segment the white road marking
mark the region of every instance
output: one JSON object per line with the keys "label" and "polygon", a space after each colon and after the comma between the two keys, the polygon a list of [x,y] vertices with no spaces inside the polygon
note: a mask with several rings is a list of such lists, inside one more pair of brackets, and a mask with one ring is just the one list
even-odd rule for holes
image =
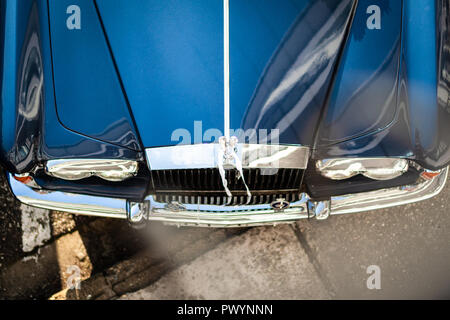
{"label": "white road marking", "polygon": [[25,252],[30,252],[35,248],[42,245],[51,238],[50,217],[50,211],[48,210],[36,208],[21,204],[21,210],[22,238],[22,250]]}

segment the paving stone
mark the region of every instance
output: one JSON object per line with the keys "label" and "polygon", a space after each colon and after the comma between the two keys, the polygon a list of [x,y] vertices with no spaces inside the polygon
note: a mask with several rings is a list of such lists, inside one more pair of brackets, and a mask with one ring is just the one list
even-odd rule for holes
{"label": "paving stone", "polygon": [[301,299],[328,298],[329,296],[304,251],[297,240],[290,225],[281,225],[276,227],[268,227],[254,228],[239,236],[232,238],[189,263],[185,264],[169,273],[153,284],[139,291],[122,296],[121,299]]}
{"label": "paving stone", "polygon": [[167,272],[198,257],[227,239],[245,231],[247,229],[210,229],[165,227],[159,224],[154,224],[146,232],[147,236],[152,245],[129,259],[123,260],[88,279],[81,282],[79,290],[64,290],[53,295],[50,299],[111,299],[128,292],[140,289],[156,281]]}
{"label": "paving stone", "polygon": [[52,236],[54,237],[58,237],[65,234],[69,233],[75,230],[76,228],[76,223],[73,215],[69,213],[57,211],[51,211],[50,215]]}
{"label": "paving stone", "polygon": [[55,241],[39,249],[35,254],[26,257],[16,262],[7,268],[4,268],[0,274],[0,287],[3,297],[10,299],[25,298],[41,298],[47,296],[56,291],[55,288],[59,289],[63,289],[67,286],[69,277],[73,276],[72,280],[76,281],[79,277],[80,280],[86,279],[91,275],[92,267],[90,260],[83,243],[77,231],[63,236],[59,238]]}
{"label": "paving stone", "polygon": [[21,212],[22,242],[22,250],[25,252],[30,252],[37,247],[41,246],[50,240],[52,235],[51,236],[50,217],[50,211],[45,209],[37,208],[23,204],[20,206]]}

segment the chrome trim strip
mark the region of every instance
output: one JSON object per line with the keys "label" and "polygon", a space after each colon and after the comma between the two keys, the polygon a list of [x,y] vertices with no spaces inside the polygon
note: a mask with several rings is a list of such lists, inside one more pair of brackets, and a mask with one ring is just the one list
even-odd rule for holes
{"label": "chrome trim strip", "polygon": [[291,203],[290,207],[281,211],[273,209],[270,204],[259,205],[227,206],[201,205],[183,204],[174,212],[167,204],[154,201],[152,195],[147,198],[150,203],[151,210],[147,218],[150,221],[160,221],[168,224],[211,227],[228,227],[251,226],[270,224],[293,222],[300,219],[308,218],[307,203],[309,197],[304,193],[301,199],[295,203]]}
{"label": "chrome trim strip", "polygon": [[18,200],[28,205],[51,210],[63,211],[76,214],[80,214],[114,218],[126,218],[126,200],[103,197],[84,195],[54,191],[47,191],[43,192],[39,190],[33,189],[18,181],[9,173],[8,178],[11,190]]}
{"label": "chrome trim strip", "polygon": [[212,168],[216,167],[216,160],[214,156],[219,148],[219,144],[195,144],[193,145],[182,145],[163,147],[149,148],[145,150],[148,165],[150,170],[188,169],[207,168]]}
{"label": "chrome trim strip", "polygon": [[47,161],[44,169],[47,175],[66,180],[78,180],[94,176],[110,181],[122,181],[136,175],[138,170],[138,162],[131,160],[109,159],[59,159]]}
{"label": "chrome trim strip", "polygon": [[[205,144],[181,145],[165,147],[147,148],[146,153],[147,161],[151,170],[190,169],[207,168],[214,168],[218,165],[216,155],[219,154],[219,144]],[[279,145],[263,144],[238,144],[236,153],[242,161],[243,168],[289,168],[306,169],[309,157],[309,148],[304,146]]]}
{"label": "chrome trim strip", "polygon": [[[146,218],[150,221],[159,221],[170,224],[221,227],[250,226],[289,222],[304,218],[311,217],[315,214],[307,211],[309,197],[304,193],[302,199],[295,203],[291,203],[290,207],[282,211],[277,211],[268,205],[240,206],[184,205],[172,206],[154,201],[152,195],[146,198],[150,208]],[[51,191],[44,193],[39,190],[35,190],[16,180],[9,174],[8,178],[12,191],[19,200],[28,205],[54,210],[64,211],[72,213],[92,215],[106,217],[127,218],[127,201],[123,199],[116,199]],[[412,203],[430,198],[438,194],[443,188],[447,180],[448,168],[444,168],[439,175],[430,180],[421,179],[417,184],[362,193],[353,194],[331,198],[329,210],[331,214],[340,214],[365,211]],[[315,203],[315,207],[320,209],[319,204]],[[324,212],[322,209],[317,212]]]}
{"label": "chrome trim strip", "polygon": [[382,189],[368,192],[351,194],[342,196],[336,196],[331,198],[331,214],[340,214],[360,212],[385,208],[412,203],[428,199],[433,197],[441,192],[445,185],[447,179],[449,167],[443,169],[439,175],[430,180],[422,179],[417,184],[409,185],[393,188]]}

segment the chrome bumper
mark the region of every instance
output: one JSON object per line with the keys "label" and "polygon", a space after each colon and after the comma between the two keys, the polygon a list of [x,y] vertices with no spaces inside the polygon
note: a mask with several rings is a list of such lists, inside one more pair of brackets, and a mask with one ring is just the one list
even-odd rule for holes
{"label": "chrome bumper", "polygon": [[152,196],[148,196],[143,203],[131,203],[124,199],[116,199],[67,193],[55,191],[41,191],[30,187],[16,180],[13,176],[9,173],[9,184],[14,195],[22,202],[28,205],[48,209],[95,216],[128,219],[132,221],[139,221],[143,219],[150,221],[160,221],[168,224],[213,227],[228,227],[251,226],[294,222],[300,219],[314,217],[318,219],[324,219],[331,215],[365,211],[412,203],[430,198],[438,194],[443,188],[447,180],[448,168],[444,168],[437,176],[430,180],[422,179],[416,184],[399,187],[333,197],[329,200],[318,202],[311,201],[307,194],[302,194],[300,201],[290,204],[289,208],[279,211],[272,208],[270,204],[243,206],[223,206],[164,203],[156,202]]}

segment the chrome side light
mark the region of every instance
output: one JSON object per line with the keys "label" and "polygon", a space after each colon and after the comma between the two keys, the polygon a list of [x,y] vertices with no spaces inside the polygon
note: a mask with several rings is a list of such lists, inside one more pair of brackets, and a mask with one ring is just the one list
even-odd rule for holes
{"label": "chrome side light", "polygon": [[138,170],[138,162],[130,160],[100,159],[66,159],[62,160],[51,160],[46,163],[45,170],[46,173],[51,176],[66,180],[78,180],[94,176],[110,181],[122,181],[136,175]]}
{"label": "chrome side light", "polygon": [[369,178],[376,180],[389,180],[400,176],[408,170],[408,160],[397,158],[342,158],[338,159],[332,159],[320,160],[316,162],[316,168],[325,177],[335,180],[341,180],[350,178],[356,175],[361,174]]}

